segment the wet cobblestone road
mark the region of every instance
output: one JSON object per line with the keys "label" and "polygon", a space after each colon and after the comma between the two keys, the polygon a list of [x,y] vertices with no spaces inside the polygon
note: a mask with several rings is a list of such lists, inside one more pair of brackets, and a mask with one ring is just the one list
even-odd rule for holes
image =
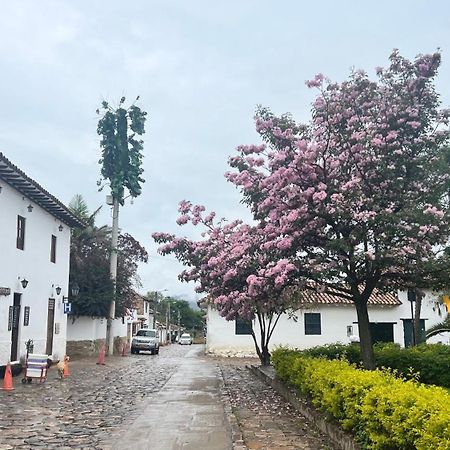
{"label": "wet cobblestone road", "polygon": [[317,430],[315,426],[299,413],[274,390],[245,368],[246,364],[260,364],[257,360],[222,359],[217,361],[220,365],[225,383],[226,392],[231,402],[231,406],[241,431],[244,444],[242,448],[268,450],[295,450],[299,449],[310,450],[333,450],[334,448],[327,437]]}
{"label": "wet cobblestone road", "polygon": [[[0,391],[0,450],[23,449],[111,449],[111,442],[117,442],[124,430],[145,408],[153,395],[157,395],[182,364],[192,347],[173,345],[160,349],[160,356],[145,354],[108,358],[106,366],[98,366],[95,359],[87,359],[70,362],[70,377],[62,381],[58,379],[56,367],[49,370],[48,380],[44,383],[20,384],[21,376],[14,378],[14,391],[8,392]],[[320,433],[277,394],[245,368],[245,364],[252,361],[237,359],[223,359],[207,358],[206,362],[213,365],[218,378],[223,375],[222,397],[231,432],[235,450],[256,449],[315,449],[334,449]],[[198,346],[198,355],[202,355],[202,349]],[[162,411],[160,420],[164,420],[164,411]]]}
{"label": "wet cobblestone road", "polygon": [[70,377],[62,381],[57,378],[57,368],[50,368],[46,383],[20,384],[21,376],[14,377],[14,392],[0,392],[0,409],[2,413],[0,424],[0,450],[34,448],[57,449],[84,449],[103,448],[101,444],[112,432],[117,430],[125,419],[137,413],[138,406],[142,400],[160,390],[176,369],[187,350],[183,347],[174,345],[170,347],[161,348],[160,355],[145,354],[106,358],[106,366],[96,365],[96,359],[72,361],[70,365]]}

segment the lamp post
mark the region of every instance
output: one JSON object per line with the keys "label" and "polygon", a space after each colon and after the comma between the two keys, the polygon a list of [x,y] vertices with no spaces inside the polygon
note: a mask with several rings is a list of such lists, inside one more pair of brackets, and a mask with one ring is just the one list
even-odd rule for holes
{"label": "lamp post", "polygon": [[171,340],[170,325],[170,299],[167,304],[166,313],[166,337],[168,333],[168,343],[171,344]]}
{"label": "lamp post", "polygon": [[[163,294],[161,293],[169,291],[167,290],[169,289],[162,289],[164,290],[156,291],[156,290],[151,292],[152,296],[152,297],[151,301],[154,302],[155,306],[155,315],[154,313],[155,329],[156,327],[156,312],[163,314],[162,313],[162,312],[158,306],[163,299],[165,298]],[[167,339],[168,324],[167,305],[166,307],[165,313],[166,325],[166,334],[165,339]]]}

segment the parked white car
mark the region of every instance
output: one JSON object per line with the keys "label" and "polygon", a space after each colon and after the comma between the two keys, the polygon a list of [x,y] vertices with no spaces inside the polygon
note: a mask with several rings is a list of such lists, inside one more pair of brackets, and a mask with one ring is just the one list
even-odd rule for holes
{"label": "parked white car", "polygon": [[138,354],[141,350],[145,351],[149,351],[153,354],[159,354],[159,342],[158,331],[154,329],[140,329],[132,339],[131,348],[131,354]]}
{"label": "parked white car", "polygon": [[192,343],[192,337],[187,333],[183,333],[180,338],[178,342],[181,345],[191,345]]}

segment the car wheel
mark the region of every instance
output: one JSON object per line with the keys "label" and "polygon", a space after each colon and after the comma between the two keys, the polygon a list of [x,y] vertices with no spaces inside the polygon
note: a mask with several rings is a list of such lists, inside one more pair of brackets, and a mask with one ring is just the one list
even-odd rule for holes
{"label": "car wheel", "polygon": [[150,350],[150,354],[153,355],[155,354],[155,350]]}
{"label": "car wheel", "polygon": [[158,355],[159,355],[159,348],[155,350],[155,354]]}

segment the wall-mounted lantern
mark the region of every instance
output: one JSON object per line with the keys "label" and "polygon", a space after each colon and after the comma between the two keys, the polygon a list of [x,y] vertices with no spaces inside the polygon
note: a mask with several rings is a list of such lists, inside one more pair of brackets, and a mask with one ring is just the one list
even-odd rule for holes
{"label": "wall-mounted lantern", "polygon": [[21,279],[20,275],[18,278],[20,280],[22,280],[20,282],[22,286],[22,287],[24,290],[27,286],[29,282],[26,278]]}

